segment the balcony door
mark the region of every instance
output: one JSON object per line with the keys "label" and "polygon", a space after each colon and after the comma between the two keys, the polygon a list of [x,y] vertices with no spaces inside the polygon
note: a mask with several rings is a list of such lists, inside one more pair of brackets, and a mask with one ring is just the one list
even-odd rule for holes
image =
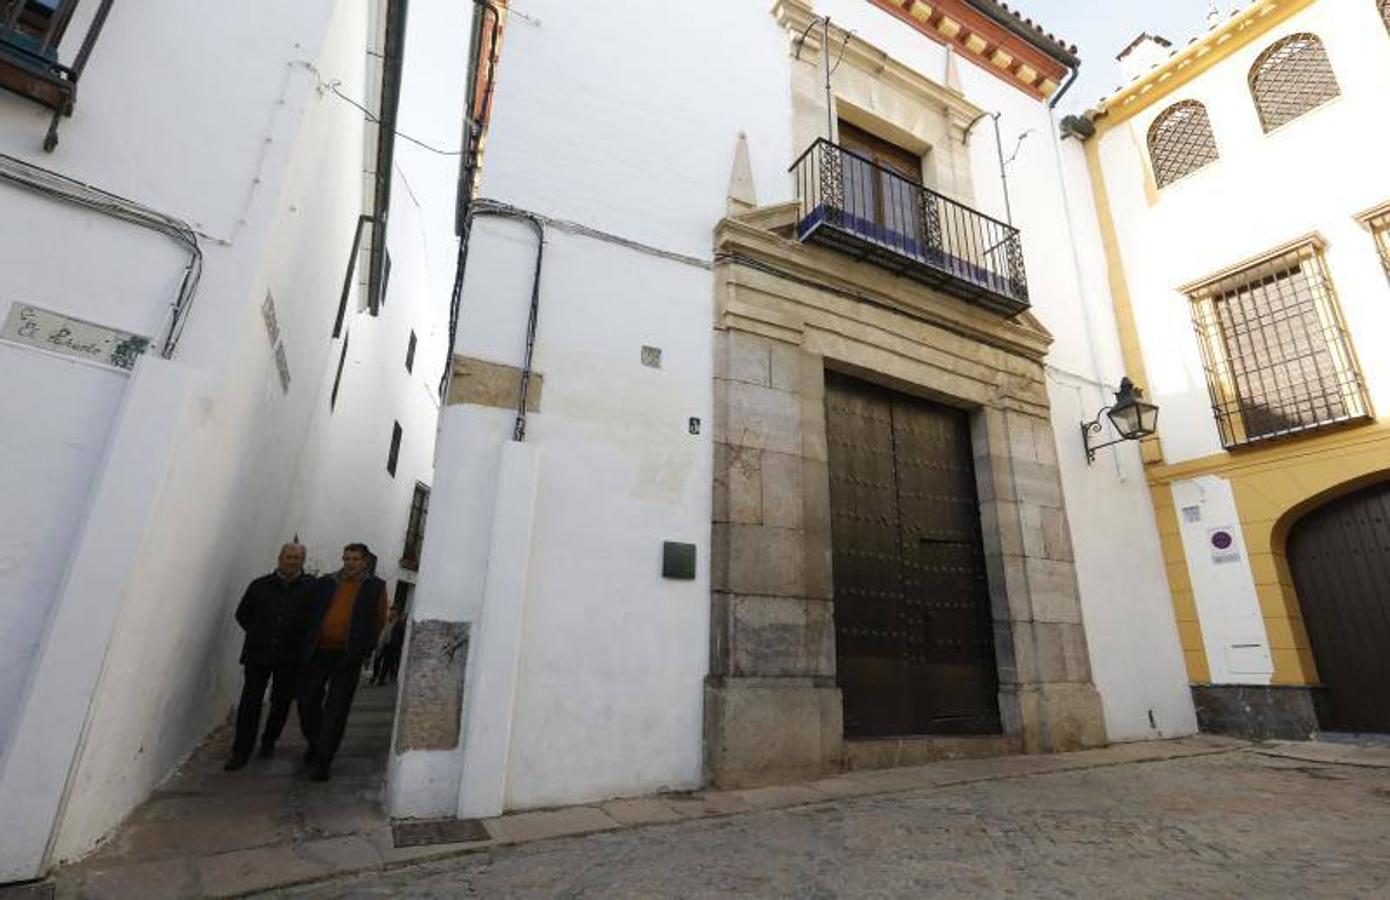
{"label": "balcony door", "polygon": [[839,125],[840,145],[850,153],[843,154],[845,210],[852,218],[849,226],[863,237],[870,237],[911,255],[922,256],[919,202],[920,197],[922,160],[920,156],[869,133],[841,119]]}

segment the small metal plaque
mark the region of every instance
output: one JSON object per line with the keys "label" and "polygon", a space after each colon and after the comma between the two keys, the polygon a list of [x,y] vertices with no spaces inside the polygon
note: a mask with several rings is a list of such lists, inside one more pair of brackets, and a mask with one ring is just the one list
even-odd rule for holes
{"label": "small metal plaque", "polygon": [[0,331],[0,337],[7,341],[124,370],[130,370],[139,356],[145,352],[150,342],[149,338],[92,323],[25,303],[13,303]]}
{"label": "small metal plaque", "polygon": [[662,575],[666,578],[685,580],[693,580],[696,576],[696,546],[690,543],[668,542],[663,543]]}
{"label": "small metal plaque", "polygon": [[485,825],[478,819],[435,819],[431,820],[392,820],[393,845],[397,848],[486,841],[492,838]]}

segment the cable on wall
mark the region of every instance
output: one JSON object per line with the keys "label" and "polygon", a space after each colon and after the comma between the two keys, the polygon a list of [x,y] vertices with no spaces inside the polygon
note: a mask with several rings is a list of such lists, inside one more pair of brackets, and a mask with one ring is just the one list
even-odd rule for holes
{"label": "cable on wall", "polygon": [[449,342],[450,352],[440,386],[441,399],[445,398],[452,369],[452,350],[456,337],[463,281],[466,268],[467,254],[473,222],[480,216],[504,218],[526,224],[535,232],[537,244],[527,322],[524,352],[512,440],[521,442],[525,439],[527,408],[538,320],[541,279],[545,240],[545,226],[541,217],[509,205],[478,198],[470,204],[464,223],[464,231],[459,244],[459,257],[451,300],[449,328]]}
{"label": "cable on wall", "polygon": [[188,223],[138,203],[52,171],[0,153],[0,180],[25,190],[143,228],[164,235],[185,249],[189,255],[176,297],[171,306],[167,327],[160,343],[160,357],[171,359],[187,318],[202,274],[203,256],[197,233]]}

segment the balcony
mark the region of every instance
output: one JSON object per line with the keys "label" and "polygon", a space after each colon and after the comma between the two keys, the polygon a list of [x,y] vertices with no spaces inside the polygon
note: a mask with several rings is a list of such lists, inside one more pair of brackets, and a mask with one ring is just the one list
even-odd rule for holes
{"label": "balcony", "polygon": [[59,45],[80,0],[0,0],[0,86],[53,110],[53,117],[44,141],[44,149],[50,151],[56,147],[58,122],[62,116],[71,115],[75,101],[77,83],[114,0],[99,0],[78,51],[70,65],[59,63]]}
{"label": "balcony", "polygon": [[1007,317],[1015,316],[1029,308],[1028,290],[1019,230],[956,202],[836,144],[820,138],[790,167],[796,179],[800,209],[796,231],[798,240],[826,245]]}

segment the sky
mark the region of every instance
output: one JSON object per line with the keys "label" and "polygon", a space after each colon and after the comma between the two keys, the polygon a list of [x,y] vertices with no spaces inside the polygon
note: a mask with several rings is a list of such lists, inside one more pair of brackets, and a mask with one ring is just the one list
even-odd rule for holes
{"label": "sky", "polygon": [[[1060,105],[1072,111],[1083,110],[1114,91],[1124,80],[1115,57],[1133,38],[1146,31],[1167,37],[1177,48],[1185,45],[1189,38],[1206,30],[1206,15],[1212,4],[1210,0],[1043,0],[1009,0],[1009,5],[1064,40],[1077,45],[1082,63],[1078,80]],[[1224,14],[1244,5],[1227,0],[1220,0],[1215,4]]]}

